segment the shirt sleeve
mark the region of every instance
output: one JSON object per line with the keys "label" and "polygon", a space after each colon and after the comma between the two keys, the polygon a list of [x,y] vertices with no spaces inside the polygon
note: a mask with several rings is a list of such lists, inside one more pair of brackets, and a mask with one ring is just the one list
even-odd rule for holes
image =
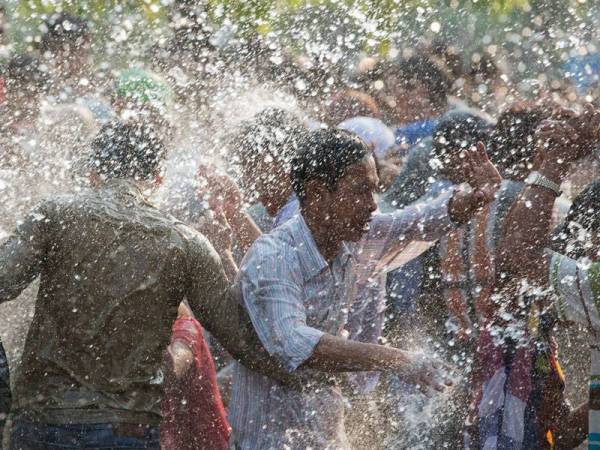
{"label": "shirt sleeve", "polygon": [[582,267],[575,260],[551,251],[551,257],[549,279],[550,284],[553,288],[555,295],[555,306],[560,318],[590,326],[596,330],[600,329],[600,317],[599,313],[600,299],[600,263],[595,263],[587,267]]}
{"label": "shirt sleeve", "polygon": [[451,187],[432,200],[415,203],[401,210],[391,213],[375,215],[370,224],[370,228],[362,244],[367,250],[366,255],[371,258],[382,259],[390,257],[404,248],[413,241],[435,241],[452,229],[454,225],[449,217],[448,204],[455,190]]}
{"label": "shirt sleeve", "polygon": [[276,249],[269,241],[269,237],[265,236],[255,243],[241,268],[239,282],[244,304],[259,337],[267,352],[279,359],[288,371],[293,372],[313,354],[314,349],[324,333],[306,324],[306,312],[303,300],[303,286],[299,268],[293,270],[294,256],[291,249]]}
{"label": "shirt sleeve", "polygon": [[15,299],[40,273],[41,267],[47,252],[51,236],[50,225],[52,218],[49,212],[51,208],[46,204],[42,204],[32,211],[17,227],[15,231],[0,247],[0,302]]}

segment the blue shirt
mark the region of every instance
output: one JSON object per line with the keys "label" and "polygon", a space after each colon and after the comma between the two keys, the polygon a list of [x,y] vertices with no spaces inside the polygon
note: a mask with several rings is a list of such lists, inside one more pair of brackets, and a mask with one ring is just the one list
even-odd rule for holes
{"label": "blue shirt", "polygon": [[396,144],[406,144],[410,146],[417,144],[421,140],[426,138],[432,136],[434,130],[438,124],[439,120],[435,119],[429,119],[427,120],[415,122],[399,127],[395,130]]}

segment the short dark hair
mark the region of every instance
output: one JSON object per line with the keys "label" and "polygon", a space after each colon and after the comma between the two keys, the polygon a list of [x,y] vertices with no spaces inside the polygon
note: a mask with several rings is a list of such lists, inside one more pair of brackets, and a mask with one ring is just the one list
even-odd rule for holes
{"label": "short dark hair", "polygon": [[458,111],[447,114],[439,123],[434,130],[433,135],[433,153],[436,158],[442,159],[450,153],[475,145],[478,141],[487,142],[493,124],[481,117],[469,112]]}
{"label": "short dark hair", "polygon": [[594,182],[583,190],[574,200],[565,219],[563,224],[558,230],[553,233],[552,240],[552,249],[575,259],[582,258],[585,254],[586,246],[592,245],[586,233],[600,232],[600,182]]}
{"label": "short dark hair", "polygon": [[291,112],[276,108],[267,108],[255,116],[249,121],[242,124],[241,129],[233,138],[231,145],[234,149],[234,155],[240,163],[245,165],[268,157],[289,167],[299,145],[307,131],[299,118]]}
{"label": "short dark hair", "polygon": [[136,122],[111,122],[104,125],[91,144],[93,154],[90,165],[97,173],[106,178],[132,178],[142,180],[148,180],[155,176],[166,153],[163,143],[154,130],[150,126]]}
{"label": "short dark hair", "polygon": [[371,70],[359,77],[358,82],[362,84],[379,80],[388,83],[390,78],[408,87],[412,83],[417,82],[421,84],[426,88],[429,99],[435,106],[444,107],[447,105],[447,97],[451,88],[451,79],[428,57],[423,55],[415,56],[395,62],[382,62],[377,65]]}
{"label": "short dark hair", "polygon": [[49,51],[55,51],[61,49],[65,43],[73,44],[77,44],[90,33],[90,27],[85,19],[63,12],[51,14],[44,22],[44,31],[41,37],[39,47],[42,52]]}
{"label": "short dark hair", "polygon": [[292,186],[301,203],[306,197],[306,185],[311,180],[317,180],[323,182],[329,190],[333,191],[338,181],[346,175],[348,167],[358,162],[371,153],[363,140],[354,134],[344,130],[334,129],[325,129],[310,132],[300,146],[296,156],[292,162]]}
{"label": "short dark hair", "polygon": [[443,106],[447,104],[447,96],[451,87],[451,82],[448,76],[439,68],[435,64],[428,56],[418,55],[409,58],[400,62],[399,65],[401,79],[408,83],[415,80],[423,84],[426,88],[432,103],[438,106]]}
{"label": "short dark hair", "polygon": [[15,56],[9,60],[2,70],[2,74],[9,90],[11,84],[24,85],[43,91],[48,87],[49,77],[47,72],[42,70],[40,62],[36,57],[30,54],[21,54]]}
{"label": "short dark hair", "polygon": [[488,148],[488,152],[493,163],[501,170],[512,170],[519,164],[523,164],[525,167],[533,161],[535,145],[534,135],[535,131],[541,122],[547,117],[547,113],[543,108],[534,106],[522,105],[517,105],[502,113],[498,119],[497,123],[492,133]]}

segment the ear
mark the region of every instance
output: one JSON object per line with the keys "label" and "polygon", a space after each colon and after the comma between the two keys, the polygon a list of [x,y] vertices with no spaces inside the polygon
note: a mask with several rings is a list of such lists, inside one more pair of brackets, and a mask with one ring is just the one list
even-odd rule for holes
{"label": "ear", "polygon": [[327,187],[323,182],[314,179],[308,181],[305,186],[305,205],[317,205],[322,204],[323,201],[328,201],[330,193]]}
{"label": "ear", "polygon": [[157,188],[162,184],[163,180],[162,172],[159,170],[158,169],[154,175],[154,179],[152,181],[155,187]]}

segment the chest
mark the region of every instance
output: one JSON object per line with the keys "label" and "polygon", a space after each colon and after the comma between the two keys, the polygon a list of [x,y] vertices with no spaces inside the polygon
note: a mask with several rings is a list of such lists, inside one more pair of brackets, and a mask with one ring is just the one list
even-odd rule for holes
{"label": "chest", "polygon": [[349,309],[353,298],[355,297],[356,277],[350,257],[337,259],[330,265],[308,280],[304,289],[304,302],[307,318],[307,324],[332,334],[339,334],[347,323]]}

